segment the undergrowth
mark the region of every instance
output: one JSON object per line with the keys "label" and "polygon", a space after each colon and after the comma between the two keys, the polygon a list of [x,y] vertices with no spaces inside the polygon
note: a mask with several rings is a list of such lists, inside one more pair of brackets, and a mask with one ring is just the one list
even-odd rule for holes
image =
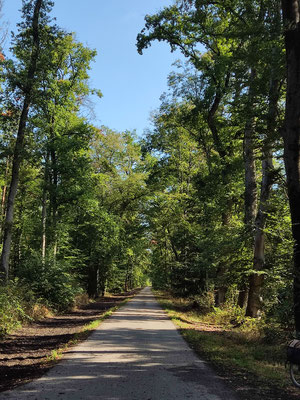
{"label": "undergrowth", "polygon": [[291,386],[288,373],[285,367],[287,341],[292,337],[292,332],[282,329],[280,325],[273,321],[267,321],[263,318],[259,319],[244,317],[244,311],[239,308],[228,305],[223,308],[212,307],[209,312],[200,312],[193,300],[173,297],[167,293],[156,291],[156,296],[161,305],[180,329],[183,336],[192,348],[203,357],[212,362],[217,368],[241,376],[246,380],[259,381],[275,385],[282,388]]}
{"label": "undergrowth", "polygon": [[[73,297],[73,301],[68,301],[67,305],[59,310],[56,308],[56,304],[52,304],[46,299],[42,297],[38,297],[36,293],[32,290],[26,282],[16,279],[0,287],[0,338],[5,336],[25,324],[47,317],[51,317],[59,311],[65,311],[82,306],[90,302],[88,295],[84,293],[80,293]],[[83,331],[89,331],[92,329],[104,319],[108,317],[116,308],[108,311],[98,320],[85,327]],[[77,335],[85,335],[82,332]],[[52,357],[55,359],[56,355]]]}
{"label": "undergrowth", "polygon": [[6,286],[0,286],[0,336],[3,336],[9,333],[13,330],[19,327],[24,323],[32,321],[51,314],[49,310],[40,299],[36,297],[32,290],[25,284],[17,280],[9,282]]}

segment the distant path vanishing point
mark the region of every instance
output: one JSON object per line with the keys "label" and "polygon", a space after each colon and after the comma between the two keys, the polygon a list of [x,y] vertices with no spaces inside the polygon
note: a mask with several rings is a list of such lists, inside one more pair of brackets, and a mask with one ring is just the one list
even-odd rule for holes
{"label": "distant path vanishing point", "polygon": [[132,300],[113,314],[110,318],[103,322],[97,330],[84,342],[74,347],[67,352],[61,362],[41,378],[11,391],[7,391],[0,394],[0,400],[91,400],[186,400],[238,400],[237,396],[223,384],[221,379],[215,375],[205,362],[198,358],[185,342],[172,322],[158,304],[151,292],[150,288],[145,288]]}

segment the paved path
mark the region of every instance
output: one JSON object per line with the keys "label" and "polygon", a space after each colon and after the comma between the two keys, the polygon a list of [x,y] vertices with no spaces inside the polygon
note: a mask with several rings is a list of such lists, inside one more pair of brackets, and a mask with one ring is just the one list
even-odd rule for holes
{"label": "paved path", "polygon": [[126,305],[118,310],[107,320],[83,343],[73,348],[66,354],[61,362],[40,379],[20,387],[18,389],[0,394],[0,400],[98,400],[226,400],[237,400],[234,394],[224,386],[220,378],[216,377],[203,361],[199,359],[186,344],[171,321],[157,303],[148,287]]}

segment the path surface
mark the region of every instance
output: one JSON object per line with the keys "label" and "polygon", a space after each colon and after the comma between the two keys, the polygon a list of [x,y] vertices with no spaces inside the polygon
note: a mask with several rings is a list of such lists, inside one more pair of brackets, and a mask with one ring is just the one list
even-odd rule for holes
{"label": "path surface", "polygon": [[97,400],[234,400],[238,398],[222,383],[221,378],[216,377],[207,365],[195,355],[182,338],[175,327],[157,303],[149,288],[146,288],[126,305],[116,312],[107,320],[83,343],[73,348],[66,354],[61,362],[40,379],[22,386],[17,389],[0,394],[0,400]]}

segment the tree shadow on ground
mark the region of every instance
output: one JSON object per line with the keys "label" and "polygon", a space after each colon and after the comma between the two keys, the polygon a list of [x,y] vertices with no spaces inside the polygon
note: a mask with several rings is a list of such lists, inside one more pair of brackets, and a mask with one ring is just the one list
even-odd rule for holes
{"label": "tree shadow on ground", "polygon": [[101,318],[106,311],[119,304],[126,299],[133,297],[134,292],[130,292],[122,295],[102,297],[93,302],[62,315],[44,319],[23,327],[0,341],[0,391],[8,390],[29,380],[35,379],[41,376],[53,366],[54,361],[51,356],[52,352],[64,347],[71,341],[78,338],[78,333],[82,331],[85,325]]}

